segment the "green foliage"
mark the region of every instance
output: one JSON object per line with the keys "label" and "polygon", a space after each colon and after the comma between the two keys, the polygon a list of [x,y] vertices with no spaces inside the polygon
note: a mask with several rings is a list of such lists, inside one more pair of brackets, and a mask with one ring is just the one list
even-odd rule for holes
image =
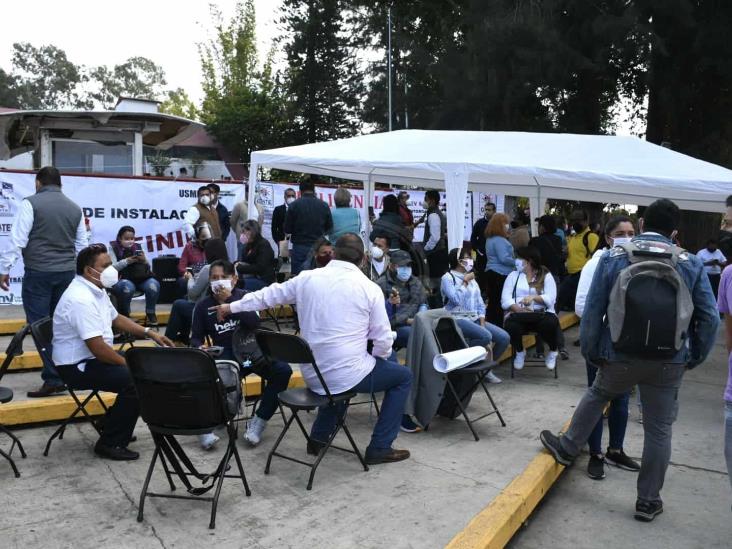
{"label": "green foliage", "polygon": [[145,159],[153,170],[154,175],[160,177],[164,176],[167,168],[169,168],[172,163],[172,159],[166,151],[156,150],[154,154],[146,155]]}
{"label": "green foliage", "polygon": [[186,92],[182,88],[166,91],[166,97],[159,106],[159,111],[164,113],[194,120],[198,119],[199,113],[197,108]]}
{"label": "green foliage", "polygon": [[122,96],[151,99],[156,99],[161,96],[163,88],[166,84],[165,75],[163,69],[152,61],[144,57],[132,57],[122,64],[110,68],[102,66],[91,69],[89,73],[89,79],[98,85],[98,89],[89,93],[89,98],[106,109],[113,108],[118,98]]}
{"label": "green foliage", "polygon": [[17,78],[11,74],[9,74],[0,68],[0,106],[10,108],[20,108],[21,106],[20,99],[17,87]]}

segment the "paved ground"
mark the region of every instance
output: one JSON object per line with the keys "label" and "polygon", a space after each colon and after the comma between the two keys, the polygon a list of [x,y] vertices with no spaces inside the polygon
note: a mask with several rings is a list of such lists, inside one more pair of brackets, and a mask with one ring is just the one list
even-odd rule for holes
{"label": "paved ground", "polygon": [[[334,452],[324,459],[311,492],[306,492],[306,468],[275,459],[271,476],[263,475],[266,456],[281,423],[275,416],[261,447],[250,449],[239,443],[253,493],[248,499],[234,479],[226,482],[222,492],[216,531],[208,531],[208,507],[204,503],[149,499],[143,524],[135,521],[139,492],[153,446],[143,423],[137,425],[139,463],[112,463],[94,458],[91,448],[96,438],[90,426],[74,425],[63,440],[54,443],[49,458],[40,455],[52,426],[18,430],[30,456],[18,462],[23,476],[16,480],[0,462],[0,478],[4,500],[0,530],[3,547],[186,547],[214,544],[218,547],[443,547],[523,469],[540,448],[537,436],[540,428],[559,428],[571,414],[585,382],[584,366],[574,348],[572,360],[560,363],[560,379],[555,381],[544,369],[526,370],[510,381],[506,366],[499,373],[506,381],[491,391],[509,426],[502,428],[494,416],[477,424],[482,439],[475,443],[462,422],[436,419],[427,433],[400,436],[394,446],[410,449],[414,458],[398,464],[375,466],[363,473],[354,457]],[[630,517],[633,478],[627,473],[613,471],[603,483],[593,483],[583,475],[583,463],[561,479],[548,500],[513,545],[517,547],[570,547],[636,546],[642,538],[645,547],[718,547],[728,531],[729,487],[721,455],[719,428],[724,367],[720,348],[715,365],[691,374],[685,386],[673,460],[686,466],[672,467],[665,495],[668,512],[643,530]],[[364,449],[371,429],[369,406],[356,406],[348,416],[357,442]],[[304,442],[296,432],[284,442],[283,451],[306,458]],[[2,381],[17,387],[34,382],[36,374],[10,374]],[[639,451],[638,425],[631,425],[627,445],[634,456]],[[184,443],[194,457],[211,464],[215,458],[198,450],[193,439]],[[487,409],[486,397],[473,399],[472,412]],[[168,490],[163,476],[157,474],[152,485],[160,491]],[[573,341],[577,330],[570,330],[566,339]],[[595,519],[591,538],[588,519]]]}

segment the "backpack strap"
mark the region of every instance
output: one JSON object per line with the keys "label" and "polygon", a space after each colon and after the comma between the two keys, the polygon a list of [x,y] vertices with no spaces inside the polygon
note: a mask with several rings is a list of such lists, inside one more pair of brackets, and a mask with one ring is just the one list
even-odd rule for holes
{"label": "backpack strap", "polygon": [[657,252],[644,249],[633,242],[629,242],[617,246],[625,251],[631,264],[649,260],[659,261],[670,265],[675,268],[681,255],[686,253],[686,250],[673,244],[668,245],[664,243],[659,243],[664,246],[665,252]]}
{"label": "backpack strap", "polygon": [[589,237],[591,233],[592,235],[591,231],[587,231],[582,237],[582,241],[586,251],[586,258],[590,258],[592,254],[589,247]]}

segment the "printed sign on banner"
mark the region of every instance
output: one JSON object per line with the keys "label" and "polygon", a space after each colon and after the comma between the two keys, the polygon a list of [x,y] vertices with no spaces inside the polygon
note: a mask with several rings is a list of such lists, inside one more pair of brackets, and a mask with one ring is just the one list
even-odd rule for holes
{"label": "printed sign on banner", "polygon": [[[205,184],[200,182],[166,181],[138,178],[119,178],[80,176],[63,176],[63,193],[81,207],[85,217],[89,218],[91,231],[90,243],[100,242],[107,245],[114,240],[121,226],[130,225],[135,229],[137,239],[149,260],[163,254],[180,255],[188,239],[183,228],[186,210],[197,202],[197,189]],[[10,236],[12,225],[18,206],[23,199],[35,192],[35,174],[2,171],[0,175],[0,253],[4,253],[11,249],[12,244]],[[22,304],[21,296],[23,268],[21,259],[11,270],[10,292],[0,292],[0,304]],[[244,199],[244,185],[240,183],[218,183],[221,188],[220,202],[230,211],[235,203]],[[236,242],[232,232],[226,245],[232,258],[236,258]]]}

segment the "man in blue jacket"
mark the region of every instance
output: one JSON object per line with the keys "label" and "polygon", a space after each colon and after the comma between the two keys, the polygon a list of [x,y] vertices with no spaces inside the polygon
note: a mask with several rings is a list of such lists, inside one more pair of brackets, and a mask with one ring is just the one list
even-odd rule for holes
{"label": "man in blue jacket", "polygon": [[[693,254],[681,253],[675,268],[689,290],[694,305],[686,341],[672,359],[643,359],[617,351],[613,345],[606,316],[611,290],[619,274],[631,262],[622,248],[614,248],[603,255],[597,268],[587,297],[580,335],[582,355],[599,368],[595,381],[582,398],[574,414],[568,431],[559,437],[545,430],[539,438],[558,463],[569,466],[579,454],[608,402],[638,385],[643,409],[644,445],[641,468],[638,479],[635,519],[648,523],[664,510],[660,493],[670,458],[672,426],[678,412],[678,393],[685,370],[693,368],[704,361],[715,342],[719,319],[712,290],[701,261]],[[639,225],[641,234],[633,239],[633,243],[650,241],[671,245],[679,224],[680,211],[674,203],[666,199],[661,199],[648,206]]]}

